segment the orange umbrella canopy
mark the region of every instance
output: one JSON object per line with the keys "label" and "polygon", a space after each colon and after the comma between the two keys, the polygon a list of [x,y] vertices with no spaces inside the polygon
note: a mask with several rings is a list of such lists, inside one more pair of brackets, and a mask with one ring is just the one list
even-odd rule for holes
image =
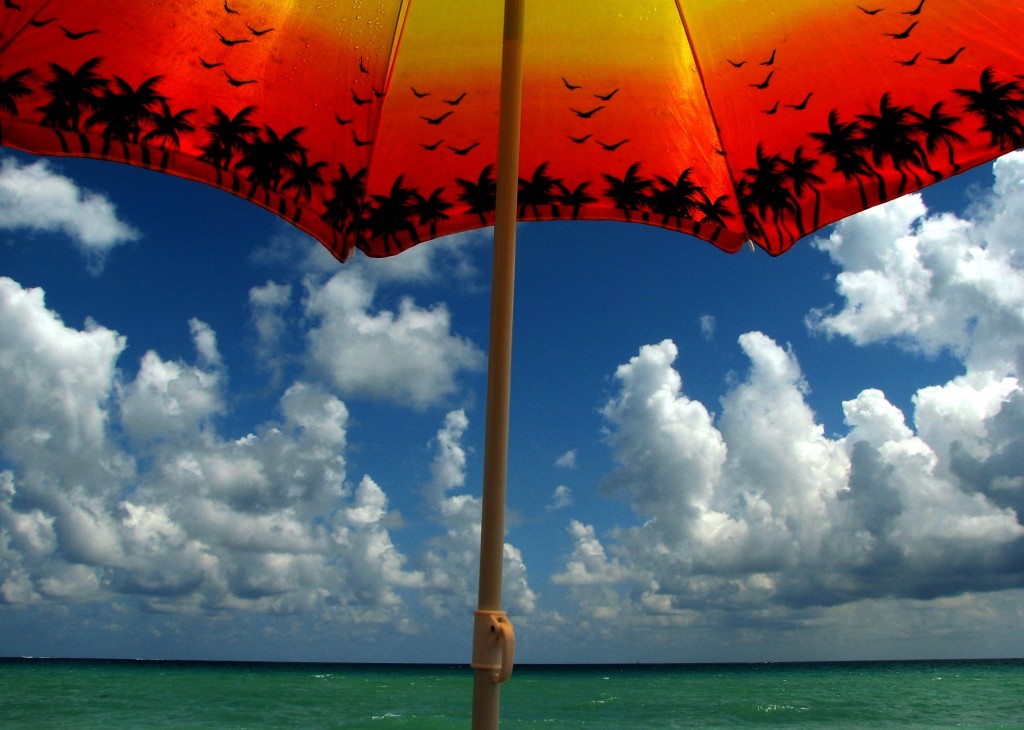
{"label": "orange umbrella canopy", "polygon": [[[558,0],[527,9],[519,202],[520,220],[593,219],[643,222],[692,233],[732,252],[750,239],[773,254],[784,253],[799,237],[851,213],[934,182],[1024,144],[1024,8],[1006,0],[733,0],[632,0],[624,3]],[[374,257],[394,254],[428,238],[494,222],[502,10],[499,3],[476,0],[339,0],[303,3],[265,0],[10,0],[0,10],[0,132],[3,144],[38,153],[99,157],[159,169],[219,186],[273,210],[321,240],[341,260],[357,247]]]}

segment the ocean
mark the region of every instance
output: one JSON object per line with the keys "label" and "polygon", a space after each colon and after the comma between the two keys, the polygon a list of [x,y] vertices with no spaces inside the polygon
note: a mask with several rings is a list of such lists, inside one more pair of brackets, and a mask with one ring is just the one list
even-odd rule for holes
{"label": "ocean", "polygon": [[[1024,728],[1024,659],[1007,660],[667,665],[520,665],[502,692],[502,726],[509,728],[735,728],[758,727],[839,728]],[[29,659],[0,659],[0,728],[444,728],[469,726],[472,673],[462,665],[308,664]]]}

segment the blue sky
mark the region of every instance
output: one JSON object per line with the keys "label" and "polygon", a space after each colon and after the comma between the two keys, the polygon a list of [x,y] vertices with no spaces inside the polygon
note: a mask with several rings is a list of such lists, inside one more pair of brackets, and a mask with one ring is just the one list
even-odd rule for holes
{"label": "blue sky", "polygon": [[[1024,392],[1019,381],[1024,337],[1024,256],[1018,241],[1024,220],[1024,155],[1018,154],[827,229],[777,260],[746,250],[732,257],[696,240],[644,226],[577,222],[519,226],[505,592],[522,662],[741,661],[1021,656],[1024,595]],[[38,159],[5,151],[0,168],[0,584],[0,655],[351,661],[468,661],[483,433],[490,233],[481,231],[430,242],[390,260],[336,263],[312,240],[253,205],[204,186],[104,162]]]}

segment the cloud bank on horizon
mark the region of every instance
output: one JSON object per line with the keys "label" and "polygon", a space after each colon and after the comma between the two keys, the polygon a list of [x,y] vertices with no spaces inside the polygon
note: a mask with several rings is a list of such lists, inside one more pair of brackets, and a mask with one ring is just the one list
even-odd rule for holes
{"label": "cloud bank on horizon", "polygon": [[[277,387],[276,415],[236,438],[219,425],[234,406],[230,364],[221,356],[213,327],[197,318],[185,323],[195,348],[192,359],[167,359],[151,349],[129,364],[126,336],[92,320],[75,327],[48,306],[44,291],[0,277],[0,515],[0,611],[116,604],[151,614],[197,617],[211,612],[310,617],[356,635],[417,634],[453,616],[460,630],[475,602],[479,500],[467,485],[465,378],[483,369],[483,349],[460,333],[445,303],[423,306],[407,295],[388,310],[377,293],[388,282],[433,280],[459,286],[475,276],[465,254],[473,235],[414,249],[392,261],[327,269],[306,261],[299,272],[252,288],[247,302],[256,358]],[[841,306],[807,312],[810,331],[865,346],[887,343],[928,356],[948,352],[963,365],[962,375],[918,390],[907,414],[873,388],[843,403],[847,432],[828,436],[809,405],[798,351],[758,331],[738,337],[748,363],[713,408],[686,395],[686,355],[670,340],[647,343],[615,372],[601,413],[614,469],[591,489],[629,506],[616,521],[599,525],[574,513],[581,488],[558,485],[546,507],[564,520],[557,569],[546,576],[530,570],[512,532],[505,551],[508,613],[542,635],[593,631],[631,641],[677,626],[727,632],[808,622],[849,623],[855,608],[921,600],[983,611],[987,598],[1024,589],[1024,254],[1024,152],[995,162],[995,183],[966,215],[929,213],[920,195],[911,195],[842,222],[814,243],[835,262]],[[140,236],[102,195],[84,192],[43,162],[20,164],[8,158],[0,168],[0,227],[65,232],[97,273],[117,246]],[[349,470],[347,455],[356,400],[386,400],[439,416],[425,484],[387,484]],[[419,489],[427,509],[422,540],[399,539],[411,518],[392,508],[389,492]],[[558,459],[561,470],[576,467],[572,450]],[[701,328],[710,339],[716,320],[705,314]],[[544,596],[562,590],[557,604]]]}

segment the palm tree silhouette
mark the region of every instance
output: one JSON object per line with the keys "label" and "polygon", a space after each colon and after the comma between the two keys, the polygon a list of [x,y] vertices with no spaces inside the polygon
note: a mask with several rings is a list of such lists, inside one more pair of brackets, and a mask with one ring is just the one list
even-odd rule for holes
{"label": "palm tree silhouette", "polygon": [[385,255],[391,254],[389,242],[393,241],[399,250],[405,248],[399,239],[398,234],[404,232],[408,233],[414,242],[418,241],[417,232],[411,221],[419,194],[414,189],[403,186],[404,175],[398,175],[388,195],[371,195],[373,203],[368,211],[367,223],[373,236],[382,238],[385,245]]}
{"label": "palm tree silhouette", "polygon": [[683,219],[693,219],[702,188],[691,179],[693,168],[689,167],[684,170],[674,182],[662,176],[656,176],[657,187],[649,196],[652,211],[662,215],[661,225],[667,225],[670,219],[674,218],[676,227],[681,228]]}
{"label": "palm tree silhouette", "polygon": [[263,188],[265,205],[270,206],[269,197],[271,192],[277,192],[284,175],[292,168],[294,159],[307,150],[298,142],[298,136],[304,131],[304,127],[297,127],[281,136],[271,127],[265,124],[263,134],[256,137],[248,146],[236,166],[239,170],[247,168],[251,171],[247,177],[251,185],[246,197],[253,198],[258,188]]}
{"label": "palm tree silhouette", "polygon": [[995,80],[993,68],[989,67],[982,71],[978,90],[968,89],[954,89],[954,92],[966,100],[964,107],[966,111],[982,118],[981,129],[989,134],[992,145],[1006,149],[1012,149],[1024,146],[1024,128],[1018,116],[1024,108],[1024,101],[1021,97],[1021,85],[1014,81],[1002,82]]}
{"label": "palm tree silhouette", "polygon": [[582,206],[592,203],[598,202],[598,198],[591,195],[586,190],[591,185],[590,181],[585,181],[576,186],[571,192],[565,185],[560,182],[558,184],[560,191],[558,195],[558,202],[563,205],[572,207],[572,219],[578,219]]}
{"label": "palm tree silhouette", "polygon": [[413,212],[418,217],[420,226],[429,226],[430,237],[436,236],[438,222],[449,219],[447,212],[454,205],[442,197],[444,187],[438,187],[428,197],[424,197],[417,192]]}
{"label": "palm tree silhouette", "polygon": [[160,99],[161,110],[153,114],[152,121],[154,128],[148,132],[142,137],[142,141],[148,143],[158,143],[163,152],[160,167],[162,169],[167,169],[169,162],[169,149],[180,149],[181,134],[194,132],[195,128],[186,118],[196,110],[189,108],[174,114],[165,99]]}
{"label": "palm tree silhouette", "polygon": [[111,142],[116,140],[121,143],[123,155],[126,160],[130,159],[129,143],[135,144],[139,142],[142,125],[153,117],[152,106],[166,98],[155,90],[162,77],[158,76],[152,77],[142,82],[137,89],[120,77],[115,75],[112,88],[108,85],[94,104],[95,110],[85,123],[87,129],[97,125],[101,126],[104,143],[101,155],[107,156],[110,150]]}
{"label": "palm tree silhouette", "polygon": [[482,225],[487,225],[486,214],[494,212],[496,205],[496,181],[494,177],[494,164],[488,164],[482,170],[477,181],[471,181],[460,178],[455,179],[463,191],[458,196],[459,201],[467,205],[467,213],[478,215]]}
{"label": "palm tree silhouette", "polygon": [[814,193],[815,201],[811,230],[815,230],[819,227],[821,194],[817,186],[824,183],[824,179],[813,172],[819,163],[816,159],[803,156],[803,146],[797,146],[792,161],[781,157],[782,173],[791,190],[796,211],[795,215],[799,237],[803,237],[806,232],[803,222],[803,212],[800,201],[804,196],[807,189]]}
{"label": "palm tree silhouette", "polygon": [[929,154],[934,154],[939,144],[945,144],[948,154],[948,161],[954,174],[959,173],[961,168],[955,159],[953,143],[966,143],[966,138],[953,128],[960,120],[956,117],[943,113],[944,102],[940,101],[934,104],[928,114],[912,112],[917,120],[916,125],[917,130],[925,136],[925,147]]}
{"label": "palm tree silhouette", "polygon": [[694,233],[699,235],[701,228],[705,225],[714,226],[714,230],[708,242],[714,243],[727,225],[726,219],[735,217],[734,212],[728,208],[725,203],[730,196],[720,195],[713,202],[704,191],[700,190],[700,198],[696,203],[696,211],[702,215],[701,220],[695,224]]}
{"label": "palm tree silhouette", "polygon": [[[17,99],[31,93],[31,89],[25,83],[25,79],[32,73],[31,69],[26,68],[4,77],[0,76],[0,108],[9,115],[16,118],[20,115],[17,105]],[[2,143],[2,128],[0,128],[0,143]]]}
{"label": "palm tree silhouette", "polygon": [[756,207],[758,213],[757,218],[765,220],[768,211],[771,211],[778,241],[795,240],[792,232],[784,228],[782,221],[784,215],[796,213],[797,209],[795,199],[786,185],[787,180],[782,159],[779,155],[766,155],[760,142],[756,149],[755,166],[744,170],[745,194],[744,201],[749,211]]}
{"label": "palm tree silhouette", "polygon": [[[876,165],[881,165],[887,157],[900,176],[900,184],[896,194],[896,198],[904,193],[909,182],[907,174],[908,170],[914,175],[920,188],[922,182],[910,165],[915,164],[927,170],[928,166],[924,151],[914,138],[916,131],[914,111],[909,107],[892,105],[890,94],[887,92],[881,97],[878,114],[862,114],[857,117],[863,124],[863,142],[869,150]],[[879,189],[880,198],[886,199],[884,186]]]}
{"label": "palm tree silhouette", "polygon": [[[627,170],[622,178],[618,178],[606,173],[602,175],[608,186],[604,194],[614,202],[616,207],[623,211],[626,221],[630,221],[630,212],[640,210],[647,205],[646,191],[653,185],[653,181],[639,176],[641,162],[635,162]],[[643,218],[647,221],[647,215],[645,211]]]}
{"label": "palm tree silhouette", "polygon": [[[102,62],[102,57],[95,57],[86,61],[74,72],[54,63],[49,64],[53,77],[42,84],[42,88],[52,98],[49,102],[37,108],[42,114],[40,125],[54,129],[60,143],[62,152],[67,153],[69,149],[62,131],[79,132],[81,117],[84,112],[95,108],[99,93],[107,87],[108,81],[96,73],[96,69]],[[89,154],[89,146],[86,136],[78,134],[82,152]]]}
{"label": "palm tree silhouette", "polygon": [[[256,111],[256,106],[246,106],[232,117],[217,107],[213,107],[214,120],[203,126],[210,136],[210,140],[201,147],[202,153],[199,159],[212,165],[217,169],[217,185],[222,184],[221,171],[231,169],[234,163],[235,153],[244,154],[254,137],[258,136],[259,128],[251,122],[251,116]],[[238,180],[236,175],[233,191],[238,193]]]}
{"label": "palm tree silhouette", "polygon": [[339,176],[331,180],[330,185],[332,194],[325,202],[325,212],[321,215],[322,219],[338,232],[345,233],[350,222],[354,222],[359,220],[363,203],[365,197],[367,169],[363,168],[351,175],[344,164],[339,164]]}
{"label": "palm tree silhouette", "polygon": [[849,122],[840,121],[838,110],[834,109],[829,114],[828,121],[829,127],[827,132],[811,132],[810,137],[818,142],[820,151],[833,159],[833,172],[842,174],[847,182],[856,181],[860,194],[861,206],[866,208],[869,204],[863,181],[865,177],[872,176],[878,179],[880,188],[885,183],[869,165],[863,155],[863,140],[859,123],[855,121]]}
{"label": "palm tree silhouette", "polygon": [[550,162],[544,161],[536,168],[530,180],[519,178],[518,200],[519,204],[519,216],[523,217],[528,205],[532,210],[535,218],[540,218],[539,205],[551,205],[553,217],[558,217],[557,198],[552,190],[562,183],[560,179],[552,178],[547,172]]}
{"label": "palm tree silhouette", "polygon": [[293,220],[297,223],[301,217],[302,209],[299,205],[300,198],[304,198],[308,201],[312,199],[313,188],[324,185],[324,180],[320,171],[327,166],[326,162],[320,161],[311,164],[308,160],[306,149],[300,149],[298,153],[298,160],[293,160],[289,167],[290,176],[281,186],[281,191],[296,190],[291,202],[297,207]]}

